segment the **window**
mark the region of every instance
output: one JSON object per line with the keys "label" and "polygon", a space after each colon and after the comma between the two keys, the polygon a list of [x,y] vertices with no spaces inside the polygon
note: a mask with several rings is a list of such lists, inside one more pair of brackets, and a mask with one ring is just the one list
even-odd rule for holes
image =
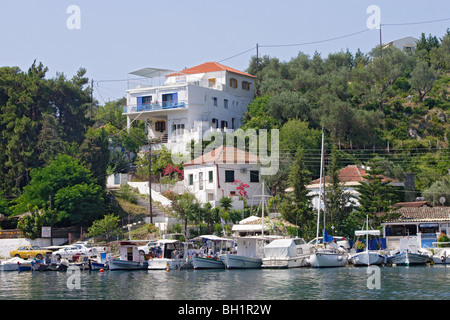
{"label": "window", "polygon": [[259,171],[257,170],[251,170],[250,173],[250,182],[259,182]]}
{"label": "window", "polygon": [[234,174],[234,170],[225,170],[225,182],[229,182],[233,183],[235,181]]}
{"label": "window", "polygon": [[192,186],[193,184],[193,174],[189,174],[189,185]]}
{"label": "window", "polygon": [[251,83],[246,81],[242,81],[242,90],[244,90],[249,91],[250,89],[250,87]]}
{"label": "window", "polygon": [[237,88],[237,84],[238,84],[237,80],[233,78],[230,78],[230,87],[235,88]]}
{"label": "window", "polygon": [[208,79],[208,87],[215,87],[216,79],[214,78],[210,78],[212,79]]}
{"label": "window", "polygon": [[203,172],[199,172],[199,190],[203,190]]}
{"label": "window", "polygon": [[224,108],[228,109],[228,100],[226,99],[224,99]]}
{"label": "window", "polygon": [[217,97],[212,97],[213,102],[213,106],[217,107]]}
{"label": "window", "polygon": [[209,183],[212,183],[213,181],[213,171],[210,171],[208,172],[209,176],[209,180],[208,178]]}
{"label": "window", "polygon": [[182,135],[184,133],[185,125],[186,124],[173,124],[172,127],[172,133],[175,133],[177,135]]}
{"label": "window", "polygon": [[227,121],[221,121],[221,129],[223,129],[228,128],[228,124]]}
{"label": "window", "polygon": [[151,108],[152,96],[145,96],[141,97],[137,97],[137,111],[148,110]]}
{"label": "window", "polygon": [[219,124],[219,120],[215,118],[212,118],[212,127],[214,128],[218,128]]}
{"label": "window", "polygon": [[163,108],[169,108],[176,107],[178,104],[178,93],[172,93],[168,94],[162,94],[162,104]]}
{"label": "window", "polygon": [[166,129],[166,125],[165,121],[156,121],[155,124],[155,131],[160,132],[164,132]]}

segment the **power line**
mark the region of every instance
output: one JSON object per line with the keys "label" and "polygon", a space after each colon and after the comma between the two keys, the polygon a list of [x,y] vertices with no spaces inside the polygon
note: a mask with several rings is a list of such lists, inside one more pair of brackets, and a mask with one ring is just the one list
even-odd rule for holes
{"label": "power line", "polygon": [[425,24],[439,22],[446,21],[450,20],[450,18],[442,18],[444,19],[432,20],[419,22],[401,23],[396,23],[380,24],[383,26],[395,26],[412,25]]}

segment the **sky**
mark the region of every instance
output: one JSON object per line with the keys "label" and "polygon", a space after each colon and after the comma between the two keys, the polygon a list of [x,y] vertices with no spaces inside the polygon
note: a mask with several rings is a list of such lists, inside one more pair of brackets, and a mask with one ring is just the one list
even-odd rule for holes
{"label": "sky", "polygon": [[[69,79],[81,68],[87,68],[87,77],[94,80],[94,96],[100,104],[126,96],[127,84],[131,72],[146,67],[162,68],[177,71],[209,61],[216,61],[233,68],[245,71],[252,56],[256,56],[256,45],[260,56],[267,55],[287,62],[301,52],[312,56],[316,51],[325,59],[328,54],[348,50],[353,54],[359,49],[366,54],[380,42],[380,30],[367,27],[373,27],[379,16],[381,23],[381,34],[383,43],[409,36],[418,38],[423,34],[442,37],[450,26],[450,1],[436,0],[419,1],[415,0],[376,1],[354,0],[318,0],[314,1],[292,0],[230,0],[226,1],[184,0],[159,1],[147,0],[96,0],[92,1],[76,0],[0,0],[0,66],[16,66],[25,72],[35,60],[48,67],[47,77],[51,78],[62,72]],[[372,5],[378,6],[378,11],[367,10]],[[78,10],[72,10],[74,4]]]}

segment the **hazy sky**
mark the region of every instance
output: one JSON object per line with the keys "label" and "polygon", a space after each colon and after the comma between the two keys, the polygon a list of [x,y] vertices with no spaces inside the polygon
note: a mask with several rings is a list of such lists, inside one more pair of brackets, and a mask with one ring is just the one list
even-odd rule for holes
{"label": "hazy sky", "polygon": [[[17,66],[26,71],[35,59],[49,68],[48,77],[53,77],[57,72],[66,74],[70,79],[81,66],[87,69],[87,76],[94,81],[95,96],[99,103],[120,98],[126,94],[127,82],[128,73],[146,67],[153,67],[179,70],[209,61],[218,61],[233,68],[244,70],[248,67],[251,56],[256,55],[255,45],[260,45],[259,54],[272,56],[286,62],[301,52],[312,56],[317,50],[324,58],[330,53],[348,50],[354,53],[359,49],[366,53],[379,44],[379,29],[368,29],[366,22],[373,13],[367,13],[367,9],[371,4],[380,7],[383,43],[408,36],[419,38],[422,32],[442,37],[450,26],[450,20],[430,23],[418,23],[450,18],[450,1],[438,0],[417,1],[411,0],[368,1],[362,0],[285,1],[249,0],[208,1],[184,0],[159,1],[143,0],[117,1],[111,0],[78,1],[51,0],[0,0],[0,66]],[[68,8],[72,5],[78,6],[80,15]],[[334,38],[339,39],[313,44],[303,44]],[[299,44],[305,45],[270,47],[268,45],[286,45]]]}

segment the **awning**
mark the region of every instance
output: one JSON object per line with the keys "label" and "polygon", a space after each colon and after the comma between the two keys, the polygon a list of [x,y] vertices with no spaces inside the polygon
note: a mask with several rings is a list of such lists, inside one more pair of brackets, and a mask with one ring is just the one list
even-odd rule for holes
{"label": "awning", "polygon": [[419,228],[420,227],[436,228],[439,227],[439,224],[437,223],[422,223],[424,224],[419,224]]}
{"label": "awning", "polygon": [[380,231],[378,230],[359,230],[355,231],[355,233],[356,236],[360,236],[369,235],[378,236],[380,235]]}
{"label": "awning", "polygon": [[131,74],[147,78],[157,78],[167,74],[175,72],[175,71],[167,69],[156,68],[152,68],[149,67],[141,69],[129,73]]}

